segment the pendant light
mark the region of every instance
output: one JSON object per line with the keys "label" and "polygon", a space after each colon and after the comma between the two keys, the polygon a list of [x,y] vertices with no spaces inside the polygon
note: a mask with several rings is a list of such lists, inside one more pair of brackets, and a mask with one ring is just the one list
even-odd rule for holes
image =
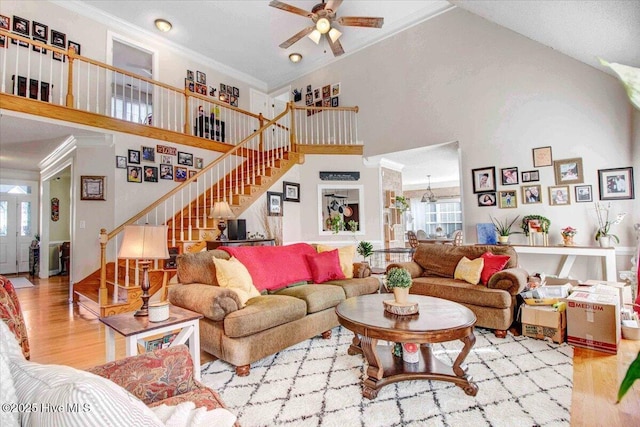
{"label": "pendant light", "polygon": [[423,195],[421,201],[423,203],[433,203],[437,202],[437,198],[431,189],[430,184],[430,175],[427,175],[428,179],[428,185],[427,190]]}

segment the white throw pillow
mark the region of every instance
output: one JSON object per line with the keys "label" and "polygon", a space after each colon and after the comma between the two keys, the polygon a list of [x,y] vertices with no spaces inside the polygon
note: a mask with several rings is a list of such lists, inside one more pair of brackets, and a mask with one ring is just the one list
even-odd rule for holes
{"label": "white throw pillow", "polygon": [[94,426],[98,427],[113,426],[164,426],[151,409],[141,401],[121,387],[109,380],[87,372],[60,365],[43,365],[29,361],[12,359],[12,370],[18,399],[23,405],[32,404],[36,410],[22,412],[22,426],[44,427],[75,426],[81,427]]}
{"label": "white throw pillow", "polygon": [[20,427],[20,415],[17,407],[18,401],[11,370],[11,357],[23,358],[22,353],[13,334],[3,320],[0,320],[0,402],[4,404],[15,405],[8,407],[13,410],[4,410],[0,411],[0,426],[5,427]]}
{"label": "white throw pillow", "polygon": [[184,402],[174,406],[161,405],[151,408],[161,421],[164,422],[166,427],[209,427],[213,426],[220,427],[232,427],[236,421],[236,416],[229,411],[223,408],[217,408],[212,410],[208,410],[204,407],[196,408],[194,402]]}

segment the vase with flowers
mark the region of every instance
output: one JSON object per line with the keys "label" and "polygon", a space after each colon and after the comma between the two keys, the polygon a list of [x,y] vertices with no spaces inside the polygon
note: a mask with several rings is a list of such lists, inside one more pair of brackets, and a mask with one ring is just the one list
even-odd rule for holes
{"label": "vase with flowers", "polygon": [[574,243],[573,238],[577,232],[577,229],[574,228],[570,226],[567,226],[561,230],[561,234],[563,238],[564,247],[565,246],[574,246]]}
{"label": "vase with flowers", "polygon": [[610,218],[611,203],[605,204],[598,202],[595,203],[596,209],[596,213],[598,224],[598,228],[595,236],[595,240],[598,241],[601,247],[610,247],[612,240],[619,244],[620,241],[618,237],[610,232],[612,226],[620,223],[626,215],[626,213],[618,213],[612,221]]}

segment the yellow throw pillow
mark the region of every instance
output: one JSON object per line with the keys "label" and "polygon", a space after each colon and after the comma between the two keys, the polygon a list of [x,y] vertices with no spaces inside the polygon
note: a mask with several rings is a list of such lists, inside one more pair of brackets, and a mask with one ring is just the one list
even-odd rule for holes
{"label": "yellow throw pillow", "polygon": [[457,279],[463,280],[469,283],[476,285],[479,283],[481,275],[484,265],[484,258],[477,258],[473,260],[468,259],[467,257],[463,257],[458,263],[454,273],[454,278]]}
{"label": "yellow throw pillow", "polygon": [[335,247],[318,244],[317,249],[318,253],[330,251],[338,249],[338,253],[340,262],[340,267],[345,277],[345,278],[349,279],[353,278],[353,261],[357,247],[353,246]]}
{"label": "yellow throw pillow", "polygon": [[253,284],[252,279],[246,267],[233,256],[229,260],[219,259],[214,256],[213,260],[216,270],[216,278],[220,287],[230,289],[237,293],[243,308],[248,300],[261,295]]}

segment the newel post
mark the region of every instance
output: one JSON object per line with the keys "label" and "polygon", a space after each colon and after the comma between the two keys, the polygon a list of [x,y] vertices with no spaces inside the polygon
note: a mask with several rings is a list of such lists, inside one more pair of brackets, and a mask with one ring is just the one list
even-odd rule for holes
{"label": "newel post", "polygon": [[108,241],[108,236],[105,228],[101,228],[99,237],[100,249],[100,280],[99,297],[98,301],[100,307],[107,305],[108,293],[106,283],[106,248]]}
{"label": "newel post", "polygon": [[288,104],[288,106],[290,110],[291,117],[290,122],[290,143],[292,152],[297,152],[296,141],[295,114],[295,104],[292,100]]}
{"label": "newel post", "polygon": [[66,107],[73,108],[74,101],[73,88],[73,69],[74,55],[76,54],[74,46],[70,46],[68,50],[69,55],[67,55],[68,59],[68,77],[67,88],[66,103]]}

